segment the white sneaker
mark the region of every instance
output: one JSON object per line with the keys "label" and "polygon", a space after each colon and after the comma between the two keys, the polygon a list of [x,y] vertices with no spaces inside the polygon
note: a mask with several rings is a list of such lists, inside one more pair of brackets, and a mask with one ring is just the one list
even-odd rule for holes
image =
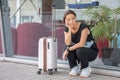
{"label": "white sneaker", "polygon": [[91,68],[89,67],[82,69],[82,71],[80,75],[81,78],[85,78],[89,77],[89,76],[91,72]]}
{"label": "white sneaker", "polygon": [[79,74],[80,70],[80,66],[76,65],[78,66],[73,67],[70,73],[68,74],[71,76],[75,76]]}

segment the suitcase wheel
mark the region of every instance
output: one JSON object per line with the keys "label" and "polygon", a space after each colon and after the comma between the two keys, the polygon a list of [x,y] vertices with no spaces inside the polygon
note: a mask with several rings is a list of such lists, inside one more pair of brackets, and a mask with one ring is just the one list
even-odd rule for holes
{"label": "suitcase wheel", "polygon": [[53,72],[51,71],[54,69],[48,69],[48,74],[51,75],[52,75]]}
{"label": "suitcase wheel", "polygon": [[37,71],[37,74],[41,74],[41,70],[43,69],[39,69],[39,71]]}
{"label": "suitcase wheel", "polygon": [[55,68],[55,72],[57,72],[57,68]]}

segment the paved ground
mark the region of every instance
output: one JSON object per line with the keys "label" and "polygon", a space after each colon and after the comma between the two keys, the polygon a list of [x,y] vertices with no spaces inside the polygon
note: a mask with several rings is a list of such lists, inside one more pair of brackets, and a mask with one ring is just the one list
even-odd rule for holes
{"label": "paved ground", "polygon": [[69,70],[62,69],[58,69],[58,71],[54,73],[52,74],[54,75],[48,75],[47,73],[43,73],[40,75],[37,74],[38,68],[38,67],[34,65],[18,64],[19,63],[4,62],[0,61],[0,80],[120,80],[120,78],[116,77],[107,76],[103,75],[95,74],[92,73],[89,78],[81,78],[78,76],[72,77],[68,75],[69,71]]}

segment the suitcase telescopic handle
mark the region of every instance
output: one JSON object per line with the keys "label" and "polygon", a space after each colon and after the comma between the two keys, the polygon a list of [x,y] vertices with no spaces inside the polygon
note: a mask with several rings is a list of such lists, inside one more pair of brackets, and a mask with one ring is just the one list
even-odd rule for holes
{"label": "suitcase telescopic handle", "polygon": [[54,26],[56,26],[55,22],[56,18],[55,5],[52,5],[52,37],[55,38],[56,37],[55,33],[56,27]]}

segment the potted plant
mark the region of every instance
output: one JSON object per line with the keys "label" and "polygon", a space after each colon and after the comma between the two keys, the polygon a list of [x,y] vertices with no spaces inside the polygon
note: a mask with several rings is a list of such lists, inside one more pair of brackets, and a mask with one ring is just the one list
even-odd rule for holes
{"label": "potted plant", "polygon": [[[91,7],[87,8],[84,13],[84,15],[90,18],[95,21],[96,25],[95,23],[94,27],[91,27],[92,32],[94,37],[97,42],[97,40],[104,41],[106,39],[107,39],[109,43],[109,47],[106,49],[114,50],[112,49],[117,48],[118,44],[117,46],[117,37],[120,33],[120,20],[118,16],[120,13],[120,7],[116,8],[110,8],[104,5],[99,5],[101,6]],[[105,55],[106,53],[108,57],[109,55],[110,57],[110,52],[108,52],[108,55],[105,51]]]}

